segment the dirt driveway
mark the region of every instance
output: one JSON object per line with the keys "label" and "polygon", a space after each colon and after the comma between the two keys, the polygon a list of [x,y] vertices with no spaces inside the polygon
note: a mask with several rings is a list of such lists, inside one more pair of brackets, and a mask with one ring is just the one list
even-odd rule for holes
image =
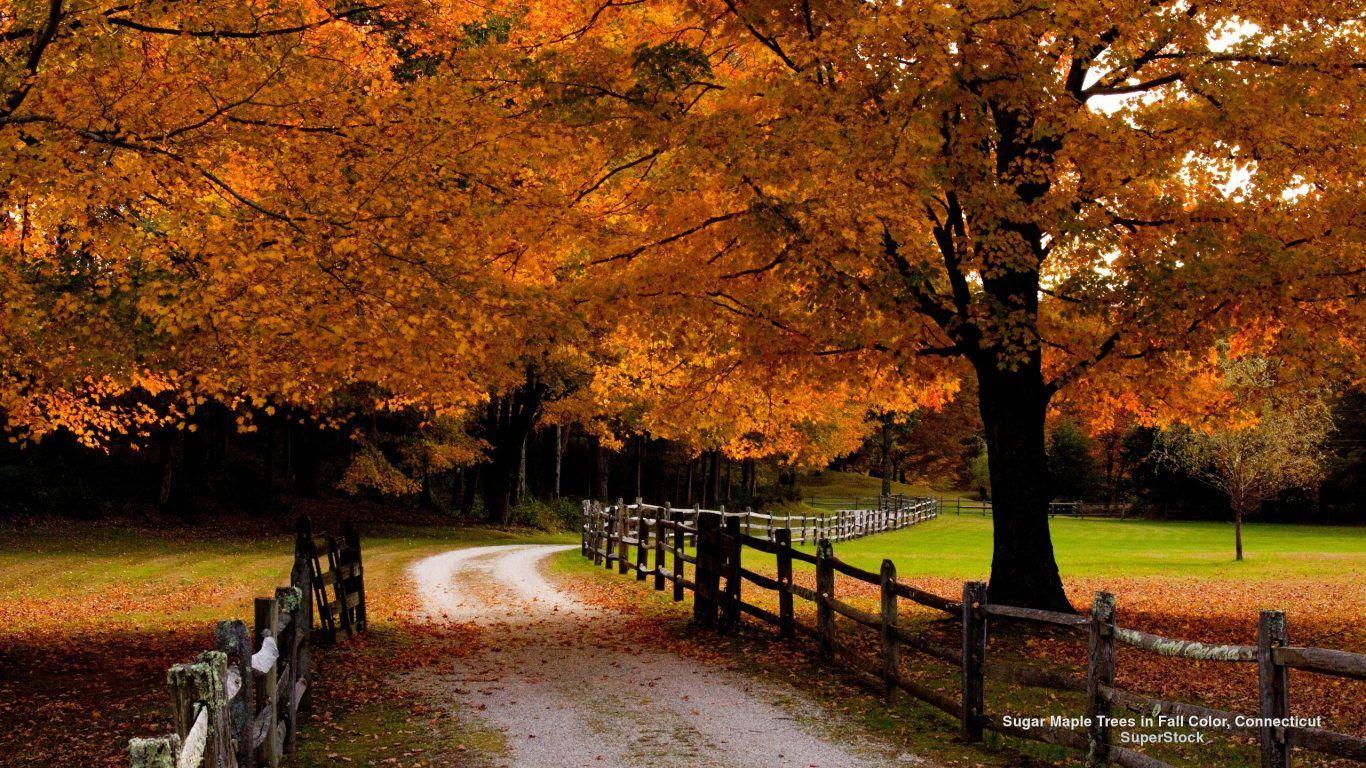
{"label": "dirt driveway", "polygon": [[821,718],[820,711],[795,689],[760,683],[738,673],[714,668],[666,651],[638,647],[603,608],[583,604],[543,576],[544,559],[568,547],[541,545],[507,545],[457,550],[424,559],[411,568],[429,622],[471,622],[480,627],[484,650],[456,661],[434,679],[434,695],[447,696],[506,736],[508,764],[527,768],[582,766],[776,768],[780,766],[852,768],[893,765],[928,766],[926,761],[870,743],[842,743],[839,726]]}

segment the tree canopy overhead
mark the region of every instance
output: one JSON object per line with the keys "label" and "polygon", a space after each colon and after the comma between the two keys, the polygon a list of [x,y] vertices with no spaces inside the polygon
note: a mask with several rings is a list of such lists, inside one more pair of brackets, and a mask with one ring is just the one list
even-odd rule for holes
{"label": "tree canopy overhead", "polygon": [[0,16],[4,25],[0,168],[6,215],[3,230],[3,405],[10,418],[39,434],[61,424],[94,441],[131,415],[106,397],[143,384],[198,395],[249,396],[314,406],[351,382],[371,382],[395,401],[445,409],[470,407],[493,390],[517,383],[527,347],[552,335],[565,306],[551,298],[549,251],[531,247],[560,209],[559,173],[573,164],[551,154],[552,138],[516,114],[519,106],[461,73],[496,72],[507,58],[496,27],[450,8],[338,8],[309,0],[252,3],[20,3]]}
{"label": "tree canopy overhead", "polygon": [[0,188],[7,214],[0,226],[0,409],[22,435],[66,426],[91,440],[160,417],[117,397],[130,389],[322,405],[335,390],[365,381],[390,402],[449,412],[483,407],[493,425],[514,411],[536,417],[555,380],[558,420],[613,415],[633,428],[742,456],[777,455],[816,461],[852,448],[868,428],[867,413],[940,407],[972,376],[986,434],[996,518],[992,600],[1065,608],[1048,533],[1045,422],[1049,407],[1170,422],[1220,404],[1218,347],[1282,359],[1290,381],[1359,378],[1362,338],[1363,29],[1353,10],[1334,2],[1003,1],[895,2],[681,0],[339,5],[310,1],[81,3],[11,2],[0,14]]}
{"label": "tree canopy overhead", "polygon": [[1364,33],[1352,11],[1336,3],[836,2],[720,2],[596,7],[609,18],[576,39],[615,52],[617,64],[581,66],[568,77],[605,145],[617,146],[613,180],[601,190],[642,213],[594,263],[651,305],[676,307],[669,316],[709,315],[718,325],[751,324],[809,376],[842,356],[849,369],[894,364],[908,380],[936,382],[925,360],[955,359],[976,377],[997,502],[992,599],[1064,607],[1046,520],[1044,422],[1048,406],[1065,397],[1096,411],[1132,411],[1150,419],[1178,417],[1208,404],[1219,367],[1214,342],[1226,339],[1242,352],[1276,350],[1306,375],[1340,376],[1359,360],[1363,328],[1360,129]]}

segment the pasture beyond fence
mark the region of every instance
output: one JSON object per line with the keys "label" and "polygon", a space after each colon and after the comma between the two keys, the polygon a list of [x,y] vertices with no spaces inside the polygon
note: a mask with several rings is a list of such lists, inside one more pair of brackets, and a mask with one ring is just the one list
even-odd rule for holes
{"label": "pasture beyond fence", "polygon": [[[1053,501],[1048,504],[1050,517],[1101,518],[1124,518],[1130,509],[1128,504],[1085,503],[1078,501]],[[977,500],[958,497],[943,497],[936,499],[940,513],[960,515],[967,514],[976,514],[982,516],[992,515],[993,506],[991,500]]]}
{"label": "pasture beyond fence", "polygon": [[[1164,761],[1116,743],[1122,716],[1166,718],[1168,723],[1199,723],[1207,729],[1256,737],[1263,768],[1289,768],[1293,748],[1366,762],[1366,739],[1311,726],[1290,712],[1290,668],[1357,681],[1366,680],[1366,655],[1321,648],[1291,646],[1284,612],[1262,611],[1256,645],[1216,645],[1161,636],[1118,626],[1115,595],[1100,591],[1085,616],[991,604],[984,582],[965,582],[960,600],[941,597],[897,580],[895,563],[884,559],[879,574],[864,570],[836,558],[830,538],[820,537],[815,554],[795,548],[790,530],[770,525],[764,538],[745,533],[743,515],[699,514],[639,504],[629,507],[620,501],[614,505],[584,503],[581,554],[623,574],[634,570],[637,581],[652,577],[655,591],[670,585],[675,602],[692,590],[694,624],[724,632],[734,631],[744,613],[776,627],[783,638],[807,635],[817,641],[823,659],[847,666],[876,683],[890,702],[902,691],[958,720],[965,741],[980,742],[986,730],[1082,751],[1089,768],[1115,764],[1129,768],[1174,768]],[[1121,644],[1164,656],[1218,663],[1255,665],[1258,671],[1259,713],[1249,716],[1186,702],[1159,699],[1115,688],[1115,649]],[[987,658],[987,641],[994,621],[1043,626],[1087,637],[1087,675],[1082,677]],[[1087,711],[1073,714],[1080,728],[1043,722],[1022,723],[1009,713],[989,714],[985,708],[985,678],[1012,685],[1083,693]],[[900,599],[940,612],[961,628],[961,646],[948,647],[924,633],[913,633],[899,626]],[[958,697],[942,693],[901,674],[903,647],[954,671],[960,682]],[[868,612],[836,597],[837,574],[880,588],[880,611]],[[836,614],[876,636],[879,657],[870,660],[838,636]],[[743,565],[744,548],[775,556],[776,579],[751,570]],[[778,614],[745,600],[745,584],[777,593]],[[815,590],[793,583],[793,562],[815,566]],[[794,598],[814,603],[815,626],[796,620]]]}
{"label": "pasture beyond fence", "polygon": [[[715,516],[719,519],[738,519],[743,534],[773,540],[778,530],[787,531],[791,541],[805,544],[824,539],[839,541],[905,528],[935,517],[938,513],[937,500],[894,495],[882,497],[873,504],[832,510],[822,515],[774,515],[758,513],[748,509],[736,512],[702,509],[697,507],[674,510],[667,505],[662,507],[644,504],[640,499],[631,508],[637,513],[621,518],[615,518],[608,524],[607,512],[611,507],[592,502],[584,502],[583,536],[597,536],[603,539],[608,549],[613,549],[639,532],[637,528],[643,514],[652,514],[670,519],[676,511],[684,522],[696,527],[698,519],[703,516]],[[644,535],[649,536],[653,531],[645,530]],[[693,544],[691,536],[686,543]]]}
{"label": "pasture beyond fence", "polygon": [[[301,712],[305,711],[313,683],[312,640],[334,643],[367,629],[360,537],[352,526],[344,525],[340,536],[315,535],[307,517],[296,523],[295,552],[289,586],[278,587],[272,597],[257,598],[254,603],[254,632],[238,619],[219,621],[215,633],[215,649],[201,653],[195,661],[174,666],[167,673],[173,708],[173,735],[129,740],[131,768],[253,768],[262,765],[278,768],[285,752],[294,752]],[[319,626],[313,629],[315,613]]]}

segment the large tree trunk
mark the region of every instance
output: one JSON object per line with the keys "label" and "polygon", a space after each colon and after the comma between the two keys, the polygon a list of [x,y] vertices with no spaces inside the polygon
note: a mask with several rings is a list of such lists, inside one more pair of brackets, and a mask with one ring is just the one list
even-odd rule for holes
{"label": "large tree trunk", "polygon": [[1020,365],[1014,371],[1002,370],[992,361],[978,366],[979,403],[986,434],[993,509],[993,556],[989,590],[990,602],[1051,610],[1072,611],[1061,582],[1049,531],[1045,421],[1047,398],[1037,356],[1031,364]]}

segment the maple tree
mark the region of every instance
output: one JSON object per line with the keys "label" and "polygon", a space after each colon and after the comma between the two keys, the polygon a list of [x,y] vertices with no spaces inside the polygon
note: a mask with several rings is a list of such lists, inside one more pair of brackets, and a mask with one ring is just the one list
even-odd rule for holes
{"label": "maple tree", "polygon": [[1271,360],[1257,357],[1227,362],[1226,385],[1239,410],[1248,414],[1240,423],[1175,427],[1158,436],[1158,461],[1186,473],[1226,495],[1233,509],[1235,528],[1235,560],[1243,560],[1243,521],[1266,501],[1287,490],[1308,487],[1322,478],[1325,472],[1324,443],[1334,427],[1330,407],[1321,399],[1311,395],[1288,401],[1270,394],[1279,367]]}
{"label": "maple tree", "polygon": [[[690,354],[682,323],[706,324],[704,350],[716,339],[748,333],[745,360],[691,356],[689,364],[713,377],[737,376],[741,367],[798,371],[815,389],[880,364],[913,386],[950,369],[976,378],[996,503],[991,593],[995,602],[1068,610],[1051,545],[1047,521],[1045,418],[1051,405],[1169,420],[1216,403],[1214,341],[1225,340],[1246,351],[1275,350],[1305,381],[1354,375],[1362,347],[1361,156],[1354,141],[1362,109],[1363,31],[1354,11],[1335,2],[1064,2],[862,3],[717,0],[686,3],[590,4],[564,23],[550,75],[562,95],[555,107],[583,129],[582,147],[609,150],[592,198],[606,221],[601,245],[575,262],[609,284],[624,323],[644,311],[676,356]],[[925,360],[958,361],[927,370]]]}
{"label": "maple tree", "polygon": [[314,0],[79,4],[32,0],[0,10],[0,299],[0,408],[21,439],[65,427],[90,444],[180,421],[207,401],[327,412],[338,391],[373,384],[373,408],[417,408],[438,417],[484,412],[497,483],[485,486],[490,509],[503,509],[528,433],[559,398],[555,423],[617,426],[740,458],[815,464],[853,449],[870,429],[867,414],[941,408],[960,388],[977,391],[995,502],[993,601],[1066,609],[1048,532],[1045,423],[1050,407],[1160,423],[1220,405],[1217,341],[1242,354],[1275,352],[1298,387],[1356,375],[1362,343],[1360,192],[1361,26],[1348,10],[1322,0],[1228,3],[975,0],[954,5],[716,0],[336,6]]}
{"label": "maple tree", "polygon": [[[526,245],[540,235],[559,190],[548,143],[501,95],[483,90],[465,74],[503,66],[498,25],[481,14],[417,3],[338,9],[324,2],[66,3],[57,1],[8,4],[0,14],[2,78],[0,181],[6,214],[0,224],[4,340],[0,342],[0,407],[22,440],[65,427],[92,446],[118,435],[144,436],[162,424],[175,423],[211,398],[228,404],[325,410],[337,393],[359,382],[373,385],[374,407],[420,406],[437,413],[460,412],[522,382],[523,355],[563,313],[548,291],[548,264]],[[128,394],[169,394],[170,408],[148,409]]]}

